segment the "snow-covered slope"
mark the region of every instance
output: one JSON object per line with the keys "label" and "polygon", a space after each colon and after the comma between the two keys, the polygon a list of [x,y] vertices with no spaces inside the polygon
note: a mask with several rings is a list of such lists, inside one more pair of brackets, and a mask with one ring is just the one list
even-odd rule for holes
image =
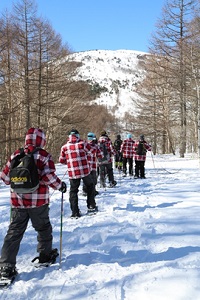
{"label": "snow-covered slope", "polygon": [[[135,91],[138,82],[144,78],[145,74],[144,69],[145,59],[148,54],[147,53],[129,50],[118,50],[114,51],[108,50],[95,50],[91,51],[79,52],[71,55],[72,59],[79,62],[82,62],[82,66],[78,70],[77,79],[83,80],[91,83],[95,87],[103,90],[99,98],[95,99],[97,103],[106,105],[108,109],[115,113],[115,116],[122,116],[126,111],[134,112],[134,100],[138,100],[138,95]],[[125,101],[127,105],[124,105]]]}

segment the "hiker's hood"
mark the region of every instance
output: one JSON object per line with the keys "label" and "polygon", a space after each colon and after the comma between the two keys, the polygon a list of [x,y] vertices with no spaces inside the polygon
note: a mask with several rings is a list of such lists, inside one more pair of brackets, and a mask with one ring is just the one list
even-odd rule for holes
{"label": "hiker's hood", "polygon": [[104,136],[101,136],[99,139],[99,143],[104,143],[108,141],[108,137]]}
{"label": "hiker's hood", "polygon": [[46,139],[45,134],[42,129],[38,128],[31,128],[27,131],[25,139],[25,148],[39,147],[42,148],[44,147],[46,143]]}
{"label": "hiker's hood", "polygon": [[80,138],[75,134],[70,134],[68,140],[68,142],[72,143],[76,143],[80,141]]}

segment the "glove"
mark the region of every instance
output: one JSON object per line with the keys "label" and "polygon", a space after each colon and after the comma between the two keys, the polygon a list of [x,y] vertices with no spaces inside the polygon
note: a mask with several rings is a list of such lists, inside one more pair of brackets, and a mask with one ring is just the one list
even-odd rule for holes
{"label": "glove", "polygon": [[62,182],[61,184],[61,188],[58,190],[61,191],[62,193],[66,193],[67,189],[67,186],[65,182]]}

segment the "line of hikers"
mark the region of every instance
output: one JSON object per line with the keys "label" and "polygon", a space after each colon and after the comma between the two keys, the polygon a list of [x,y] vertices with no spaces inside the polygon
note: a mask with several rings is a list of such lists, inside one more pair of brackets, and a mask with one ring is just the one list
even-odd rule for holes
{"label": "line of hikers", "polygon": [[98,141],[94,133],[89,132],[87,136],[87,140],[81,140],[79,133],[76,129],[72,129],[67,140],[66,144],[62,146],[60,155],[59,162],[67,165],[68,169],[68,173],[70,184],[70,190],[69,197],[70,205],[72,212],[71,217],[77,218],[81,216],[81,214],[78,205],[78,193],[81,180],[83,181],[83,190],[87,197],[87,201],[88,213],[92,213],[97,211],[98,209],[95,201],[95,197],[98,193],[95,188],[97,184],[97,176],[100,175],[100,181],[101,187],[105,187],[105,179],[107,174],[109,182],[109,187],[114,187],[117,183],[114,179],[113,169],[112,164],[112,156],[115,155],[115,151],[112,145],[112,143],[107,134],[106,131],[102,131]]}
{"label": "line of hikers", "polygon": [[[115,168],[117,168],[121,171],[123,172],[123,177],[126,177],[128,172],[129,176],[133,176],[133,162],[135,162],[135,167],[134,178],[145,178],[145,169],[146,153],[147,151],[151,151],[151,145],[146,142],[144,136],[145,135],[140,135],[139,140],[134,141],[132,138],[132,134],[128,133],[130,134],[127,134],[127,138],[122,141],[121,136],[117,134],[117,137],[114,143],[114,147],[116,152],[115,157]],[[127,169],[127,165],[128,163],[128,167]]]}
{"label": "line of hikers", "polygon": [[[53,239],[52,232],[52,227],[49,216],[49,206],[50,200],[49,191],[49,187],[59,191],[65,193],[67,189],[66,183],[57,176],[54,162],[51,155],[44,149],[46,142],[46,136],[42,129],[32,127],[27,131],[23,148],[18,149],[13,152],[9,158],[0,175],[1,180],[7,185],[10,185],[10,196],[11,210],[10,223],[1,249],[0,266],[0,277],[9,278],[17,274],[16,265],[16,260],[21,241],[27,228],[29,219],[37,233],[37,252],[40,254],[37,258],[40,263],[54,262],[58,253],[57,249],[52,249],[52,243]],[[109,178],[109,186],[114,187],[117,183],[114,179],[112,165],[112,160],[111,155],[115,155],[115,151],[105,131],[102,132],[98,146],[97,139],[93,133],[89,133],[87,141],[80,139],[79,133],[76,129],[72,129],[67,137],[67,141],[61,148],[59,162],[67,166],[68,175],[70,184],[69,197],[70,206],[72,213],[71,218],[77,218],[81,216],[78,204],[78,193],[81,179],[87,191],[87,205],[88,213],[94,213],[98,210],[95,200],[95,186],[97,182],[96,169],[97,171],[97,163],[96,158],[99,158],[100,177],[103,186],[104,184],[103,171],[105,168]],[[106,163],[104,160],[104,153],[101,148],[102,144],[100,140],[104,140],[108,149],[107,158]]]}
{"label": "line of hikers", "polygon": [[[66,183],[57,176],[54,162],[51,155],[44,148],[46,141],[45,134],[42,129],[33,127],[28,130],[26,134],[24,147],[15,151],[8,160],[0,175],[1,180],[3,180],[6,185],[10,185],[10,191],[11,213],[10,224],[1,249],[0,268],[0,277],[9,277],[16,273],[16,259],[23,236],[30,220],[37,233],[37,248],[39,263],[44,263],[54,261],[57,254],[57,249],[52,249],[52,226],[49,217],[49,187],[59,191],[65,193],[67,189]],[[94,213],[98,211],[95,200],[97,179],[99,174],[101,187],[106,187],[106,176],[108,176],[109,186],[111,189],[118,183],[114,180],[113,169],[113,155],[115,158],[116,167],[123,168],[124,175],[126,175],[126,169],[127,161],[129,164],[129,174],[132,175],[132,167],[133,153],[135,153],[135,176],[145,178],[144,169],[145,154],[137,154],[137,149],[139,149],[140,141],[134,142],[130,133],[127,137],[121,144],[120,149],[113,145],[106,131],[102,131],[98,140],[93,132],[89,132],[87,136],[87,141],[80,138],[79,132],[73,128],[69,133],[66,143],[61,148],[59,162],[67,166],[68,175],[70,184],[69,197],[70,206],[72,213],[71,218],[78,218],[81,216],[78,204],[78,193],[81,180],[83,181],[83,187],[87,195],[87,205],[88,213]],[[29,177],[25,175],[21,176],[24,171],[30,172],[34,162],[37,168],[38,181],[36,180],[35,186],[31,186],[33,183]],[[142,135],[141,140],[146,151],[150,151],[151,146],[146,143]],[[16,170],[17,176],[10,177],[11,170],[14,175]],[[33,163],[28,164],[29,161]]]}

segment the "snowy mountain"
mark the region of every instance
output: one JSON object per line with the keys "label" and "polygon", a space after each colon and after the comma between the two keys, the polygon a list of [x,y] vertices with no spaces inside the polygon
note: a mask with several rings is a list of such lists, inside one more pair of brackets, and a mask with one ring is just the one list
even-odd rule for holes
{"label": "snowy mountain", "polygon": [[[145,76],[144,66],[147,53],[129,50],[118,50],[114,51],[108,50],[94,50],[90,51],[80,52],[71,55],[72,60],[83,63],[78,69],[77,79],[86,81],[94,86],[93,87],[102,91],[100,97],[95,100],[96,103],[106,105],[108,109],[114,113],[116,117],[124,115],[126,111],[134,113],[134,100],[138,99],[138,95],[135,91],[137,85]],[[127,105],[124,105],[125,101]]]}

